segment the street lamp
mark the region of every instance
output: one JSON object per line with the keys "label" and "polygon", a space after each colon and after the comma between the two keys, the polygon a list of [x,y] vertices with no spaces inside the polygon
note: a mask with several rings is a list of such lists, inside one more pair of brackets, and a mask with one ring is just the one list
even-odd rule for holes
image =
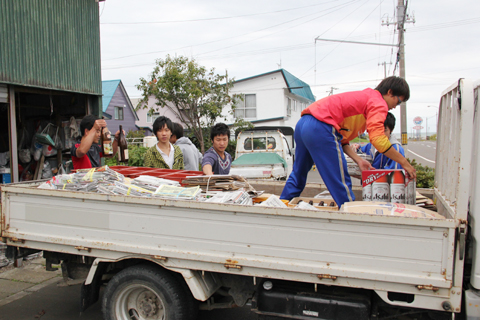
{"label": "street lamp", "polygon": [[436,114],[436,133],[438,133],[438,128],[437,130],[438,126],[438,113],[439,107],[435,106],[429,106],[431,105],[427,106],[427,108],[435,108],[437,109]]}

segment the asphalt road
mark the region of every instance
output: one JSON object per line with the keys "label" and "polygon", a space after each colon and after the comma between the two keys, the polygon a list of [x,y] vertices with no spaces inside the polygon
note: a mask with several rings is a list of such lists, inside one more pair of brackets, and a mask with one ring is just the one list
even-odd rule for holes
{"label": "asphalt road", "polygon": [[[0,307],[0,320],[30,320],[34,319],[47,320],[76,320],[80,319],[91,320],[102,320],[101,303],[98,302],[82,313],[80,311],[80,285],[68,286],[68,287],[52,284],[40,290],[32,293],[22,298]],[[209,311],[201,311],[197,320],[256,320],[257,316],[247,307],[242,308],[230,309],[224,309]]]}
{"label": "asphalt road", "polygon": [[417,141],[409,140],[407,146],[406,157],[410,159],[415,159],[417,163],[421,164],[421,165],[430,167],[435,169],[436,149],[436,141]]}

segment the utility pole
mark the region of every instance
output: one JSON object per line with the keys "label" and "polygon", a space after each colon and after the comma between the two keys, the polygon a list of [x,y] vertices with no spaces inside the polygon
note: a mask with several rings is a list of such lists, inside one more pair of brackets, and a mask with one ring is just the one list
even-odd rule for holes
{"label": "utility pole", "polygon": [[386,73],[387,75],[386,70],[386,66],[387,64],[391,65],[393,63],[389,62],[391,63],[382,62],[384,63],[379,63],[378,66],[383,65],[384,67],[384,78],[388,77],[387,76]]}
{"label": "utility pole", "polygon": [[338,90],[338,88],[332,87],[331,86],[330,91],[325,91],[330,93],[328,94],[329,96],[333,95],[333,90]]}
{"label": "utility pole", "polygon": [[[415,17],[410,18],[406,13],[407,6],[408,4],[408,0],[405,6],[404,0],[398,0],[396,22],[390,22],[387,17],[387,22],[382,22],[382,25],[387,25],[393,24],[397,26],[398,36],[398,51],[397,60],[399,64],[399,76],[404,79],[406,78],[405,67],[405,61],[404,38],[404,30],[405,23],[415,23]],[[405,149],[407,149],[406,145],[408,144],[407,120],[406,111],[406,103],[402,102],[400,107],[401,117],[401,142]]]}

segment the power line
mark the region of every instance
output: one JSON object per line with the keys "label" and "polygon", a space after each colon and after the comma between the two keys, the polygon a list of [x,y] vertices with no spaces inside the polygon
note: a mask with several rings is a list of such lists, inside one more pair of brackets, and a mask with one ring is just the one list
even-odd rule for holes
{"label": "power line", "polygon": [[[355,27],[344,39],[348,38],[356,29],[360,27],[363,23],[381,4],[384,0],[381,0],[379,4],[360,22],[360,24]],[[304,76],[307,73],[312,69],[316,67],[316,65],[322,61],[334,51],[341,44],[339,44],[323,57],[319,62],[315,62],[315,64],[301,75],[300,77]]]}
{"label": "power line", "polygon": [[[299,25],[306,23],[332,13],[345,7],[357,1],[355,0],[348,1],[349,2],[329,8],[313,13],[302,16],[298,18],[293,19],[271,26],[261,29],[236,36],[220,39],[198,44],[193,45],[189,45],[178,48],[167,50],[155,51],[143,53],[139,53],[107,59],[104,59],[104,61],[114,60],[137,56],[173,51],[199,46],[215,43],[242,37],[270,29],[292,22],[298,20],[303,19],[307,17],[333,9],[335,9],[325,14],[308,21],[303,22]],[[210,52],[202,53],[204,54],[211,53]],[[247,42],[241,43],[236,45],[239,45]],[[277,32],[282,32],[286,29]],[[274,32],[269,35],[275,34]],[[261,38],[257,38],[256,41]],[[218,51],[217,49],[213,51]],[[226,48],[222,48],[221,50]]]}
{"label": "power line", "polygon": [[[354,0],[344,4],[334,7],[328,9],[331,9],[336,8],[336,9],[316,17],[306,21],[302,21],[302,22],[294,26],[281,30],[253,39],[249,40],[229,46],[223,48],[217,49],[203,53],[198,54],[198,56],[209,53],[230,48],[236,46],[261,39],[272,35],[278,33],[294,28],[307,23],[325,16],[341,9],[354,2],[356,1]],[[310,14],[303,17],[293,19],[286,22],[269,27],[253,32],[254,33],[255,33],[276,27],[285,24],[298,20],[302,19],[308,16],[314,15],[314,14]],[[326,11],[327,10],[323,10],[316,13],[315,14],[322,12]]]}
{"label": "power line", "polygon": [[104,22],[99,24],[110,25],[131,25],[154,24],[159,24],[180,23],[197,22],[208,21],[223,20],[241,18],[254,16],[258,16],[272,14],[307,8],[319,6],[332,2],[336,2],[336,0],[328,1],[323,3],[319,4],[305,6],[286,9],[266,12],[260,13],[256,13],[248,14],[233,16],[222,17],[204,18],[196,19],[174,20],[157,21],[143,22]]}

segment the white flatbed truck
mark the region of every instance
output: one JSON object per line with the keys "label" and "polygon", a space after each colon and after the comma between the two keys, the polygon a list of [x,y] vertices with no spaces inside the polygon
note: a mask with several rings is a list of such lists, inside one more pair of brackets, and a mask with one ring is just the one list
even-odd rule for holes
{"label": "white flatbed truck", "polygon": [[172,320],[195,319],[196,310],[250,305],[260,318],[281,317],[296,319],[404,319],[413,313],[416,319],[451,319],[467,307],[470,319],[479,319],[479,306],[468,308],[468,303],[479,301],[476,288],[480,288],[480,264],[476,239],[480,237],[480,230],[475,229],[476,217],[480,217],[479,198],[480,162],[476,154],[480,146],[478,114],[475,110],[478,88],[472,82],[461,80],[443,93],[440,105],[439,127],[434,197],[440,214],[447,219],[434,219],[354,214],[335,211],[312,211],[296,209],[236,205],[38,189],[39,181],[9,184],[1,186],[1,236],[8,245],[11,256],[18,257],[35,250],[43,250],[49,267],[61,263],[65,276],[72,279],[85,279],[82,288],[82,307],[86,308],[98,300],[100,285],[107,284],[101,300],[104,319],[161,319]]}

